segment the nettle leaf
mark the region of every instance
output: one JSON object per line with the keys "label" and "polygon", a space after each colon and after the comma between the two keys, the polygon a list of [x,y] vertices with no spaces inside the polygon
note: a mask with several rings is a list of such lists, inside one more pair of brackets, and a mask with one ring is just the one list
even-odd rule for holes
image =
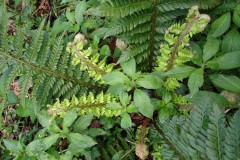
{"label": "nettle leaf", "polygon": [[113,85],[120,84],[124,84],[124,82],[130,81],[128,77],[121,72],[112,72],[108,74],[103,77],[103,79],[106,84]]}
{"label": "nettle leaf", "polygon": [[134,58],[133,58],[129,60],[121,63],[120,64],[123,70],[123,72],[130,76],[132,76],[136,71],[136,63]]}
{"label": "nettle leaf", "polygon": [[137,108],[138,106],[138,111],[145,116],[149,118],[152,118],[153,114],[154,111],[153,106],[151,103],[149,96],[141,90],[140,89],[136,89],[134,93],[134,102],[136,106]]}
{"label": "nettle leaf", "polygon": [[240,79],[238,77],[234,76],[221,75],[219,74],[213,74],[215,75],[210,75],[210,79],[214,85],[218,87],[232,92],[239,93],[240,93]]}
{"label": "nettle leaf", "polygon": [[193,54],[194,53],[192,58],[191,61],[197,65],[200,66],[202,65],[202,57],[203,55],[201,47],[199,46],[200,45],[192,41],[189,42],[191,49],[193,50]]}
{"label": "nettle leaf", "polygon": [[189,66],[184,66],[182,67],[176,67],[165,73],[164,75],[169,77],[174,78],[181,79],[186,78],[190,76],[192,72],[196,70],[196,68]]}
{"label": "nettle leaf", "polygon": [[74,131],[77,132],[81,132],[85,130],[90,125],[93,118],[93,115],[91,114],[86,114],[88,115],[83,115],[77,119],[74,125]]}
{"label": "nettle leaf", "polygon": [[10,139],[3,139],[3,142],[5,146],[8,150],[17,152],[21,152],[23,148],[22,147],[22,146],[19,141],[14,140]]}
{"label": "nettle leaf", "polygon": [[107,93],[114,94],[115,95],[119,95],[126,91],[127,91],[128,87],[126,85],[122,84],[115,84],[117,85],[112,85],[108,88]]}
{"label": "nettle leaf", "polygon": [[222,42],[222,47],[221,45],[222,51],[223,53],[227,53],[231,52],[240,51],[240,33],[236,30],[238,29],[235,29],[231,31],[227,34],[226,33],[226,37],[225,35]]}
{"label": "nettle leaf", "polygon": [[240,5],[238,5],[234,10],[233,17],[233,21],[239,28],[240,26]]}
{"label": "nettle leaf", "polygon": [[7,95],[7,103],[11,105],[13,105],[18,103],[18,98],[14,91],[12,90],[10,90]]}
{"label": "nettle leaf", "polygon": [[30,100],[27,98],[25,98],[25,106],[24,106],[20,104],[20,107],[19,105],[16,111],[17,115],[21,117],[36,117],[36,115],[40,108],[34,100]]}
{"label": "nettle leaf", "polygon": [[225,54],[212,60],[207,63],[207,66],[213,69],[220,69],[224,70],[236,68],[240,67],[240,51],[236,51],[238,52],[233,52]]}
{"label": "nettle leaf", "polygon": [[188,85],[190,92],[191,96],[192,96],[198,92],[200,87],[203,85],[204,81],[203,75],[204,73],[202,68],[195,70],[190,76],[188,81]]}
{"label": "nettle leaf", "polygon": [[45,151],[50,148],[53,144],[55,144],[58,139],[59,137],[60,139],[60,135],[58,134],[53,134],[47,137],[42,139],[38,139],[33,141],[27,145],[26,150],[32,152]]}
{"label": "nettle leaf", "polygon": [[211,30],[208,35],[210,37],[218,37],[225,33],[229,28],[230,26],[231,18],[231,14],[232,13],[228,12],[224,14],[213,22],[211,28]]}
{"label": "nettle leaf", "polygon": [[212,58],[219,50],[220,46],[220,41],[215,38],[211,38],[213,37],[209,38],[203,48],[203,61],[205,62]]}
{"label": "nettle leaf", "polygon": [[70,9],[69,7],[66,11],[66,17],[68,20],[69,21],[73,24],[75,23],[75,17],[74,19],[75,13],[70,11]]}
{"label": "nettle leaf", "polygon": [[82,1],[76,6],[75,11],[75,19],[77,23],[77,24],[81,24],[83,20],[83,15],[87,8],[87,4],[86,1]]}
{"label": "nettle leaf", "polygon": [[105,45],[101,47],[100,51],[100,55],[105,56],[110,56],[111,52],[109,46],[107,45]]}
{"label": "nettle leaf", "polygon": [[64,117],[63,123],[63,127],[66,128],[70,127],[73,122],[77,119],[77,114],[76,110],[72,109],[72,110],[67,111]]}
{"label": "nettle leaf", "polygon": [[127,129],[125,128],[130,128],[132,125],[132,121],[130,115],[128,113],[124,113],[122,117],[121,122],[120,124],[122,128]]}
{"label": "nettle leaf", "polygon": [[87,148],[94,146],[96,144],[97,144],[91,137],[84,135],[83,135],[79,133],[69,133],[68,135],[68,139],[70,142],[70,146],[69,144],[68,150],[73,154],[74,154],[78,153]]}
{"label": "nettle leaf", "polygon": [[161,87],[163,83],[163,81],[161,79],[154,75],[144,75],[143,78],[138,79],[136,82],[138,85],[147,89],[156,89]]}

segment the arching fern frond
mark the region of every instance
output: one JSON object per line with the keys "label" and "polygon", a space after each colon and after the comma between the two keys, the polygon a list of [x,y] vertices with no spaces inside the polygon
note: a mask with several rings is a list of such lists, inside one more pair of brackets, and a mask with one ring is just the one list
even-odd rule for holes
{"label": "arching fern frond", "polygon": [[[169,26],[170,24],[179,22],[179,18],[187,13],[187,10],[193,6],[197,5],[201,9],[210,9],[220,4],[221,0],[186,0],[182,1],[178,0],[153,0],[149,1],[139,0],[109,0],[105,1],[102,1],[100,6],[94,10],[90,10],[92,14],[104,16],[108,17],[113,20],[113,25],[109,25],[109,27],[106,33],[106,37],[111,36],[116,36],[120,39],[125,40],[129,45],[129,49],[123,53],[124,57],[120,57],[119,62],[127,60],[133,56],[137,57],[137,63],[141,64],[142,69],[147,69],[152,70],[153,67],[156,66],[156,56],[160,55],[159,47],[163,39],[166,28],[163,26]],[[140,47],[137,51],[134,46],[139,45]],[[159,32],[159,27],[163,31]],[[132,40],[136,37],[140,37],[134,40]],[[134,55],[131,54],[134,52]]]}
{"label": "arching fern frond", "polygon": [[209,159],[214,160],[218,159],[220,160],[237,159],[239,156],[239,132],[240,128],[238,123],[240,118],[240,113],[239,111],[235,114],[230,123],[230,126],[226,126],[225,123],[224,113],[220,107],[214,104],[213,100],[206,95],[195,107],[191,114],[187,117],[180,116],[180,117],[175,116],[170,121],[163,124],[155,122],[155,127],[150,129],[150,139],[153,145],[162,146],[161,153],[164,159],[194,159],[198,160]]}
{"label": "arching fern frond", "polygon": [[[0,21],[0,62],[2,62],[0,66],[0,75],[7,75],[7,79],[5,83],[6,90],[9,90],[13,81],[18,79],[20,90],[20,95],[19,95],[22,105],[25,106],[26,95],[29,91],[32,97],[36,97],[42,106],[43,105],[58,97],[70,97],[74,95],[81,95],[87,91],[87,89],[98,90],[98,87],[93,80],[89,78],[88,74],[79,70],[78,66],[74,66],[70,63],[74,57],[65,51],[65,43],[63,40],[63,36],[55,37],[48,32],[43,30],[44,26],[44,22],[42,22],[38,30],[32,30],[29,35],[25,30],[19,27],[17,30],[16,35],[8,35],[8,26],[6,22],[8,19],[6,11],[2,10]],[[68,91],[74,88],[73,92],[68,92]],[[30,38],[30,43],[28,43],[27,38]],[[31,86],[31,91],[29,90]]]}

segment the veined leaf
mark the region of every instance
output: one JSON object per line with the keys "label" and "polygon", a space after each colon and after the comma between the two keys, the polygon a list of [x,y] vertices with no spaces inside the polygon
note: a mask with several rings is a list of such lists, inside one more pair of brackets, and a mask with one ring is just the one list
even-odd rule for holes
{"label": "veined leaf", "polygon": [[133,58],[129,60],[121,63],[120,64],[123,70],[123,72],[130,76],[132,76],[136,71],[136,63],[134,58]]}
{"label": "veined leaf", "polygon": [[188,81],[188,85],[191,95],[192,95],[196,94],[199,90],[199,89],[203,84],[204,81],[203,76],[204,73],[202,68],[195,70],[190,76]]}
{"label": "veined leaf", "polygon": [[216,86],[229,91],[237,93],[240,93],[240,80],[239,78],[235,76],[231,76],[221,75],[213,74],[215,75],[210,75],[210,78],[213,84]]}
{"label": "veined leaf", "polygon": [[93,118],[93,115],[91,114],[86,114],[88,115],[83,115],[77,119],[74,125],[74,131],[79,132],[84,131],[90,124]]}
{"label": "veined leaf", "polygon": [[121,123],[120,123],[122,128],[128,128],[132,126],[132,121],[130,115],[128,113],[124,113],[122,119],[121,118]]}
{"label": "veined leaf", "polygon": [[205,62],[212,58],[219,50],[220,46],[220,41],[215,38],[209,38],[204,46],[203,51],[203,61]]}
{"label": "veined leaf", "polygon": [[226,37],[225,35],[222,42],[222,52],[224,53],[228,53],[238,51],[240,51],[240,33],[236,30],[238,29],[235,29],[231,31],[227,34],[226,33]]}
{"label": "veined leaf", "polygon": [[120,84],[124,84],[124,82],[129,81],[130,81],[128,77],[122,73],[120,72],[112,72],[108,74],[103,77],[104,82],[107,84],[112,85]]}
{"label": "veined leaf", "polygon": [[184,66],[182,67],[176,67],[165,73],[164,75],[169,77],[174,78],[181,79],[186,78],[190,76],[192,72],[196,70],[196,68],[189,66]]}
{"label": "veined leaf", "polygon": [[135,82],[142,87],[146,88],[147,89],[156,89],[162,86],[163,82],[161,79],[156,76],[152,75],[144,75],[146,76],[142,76],[144,77],[139,79]]}

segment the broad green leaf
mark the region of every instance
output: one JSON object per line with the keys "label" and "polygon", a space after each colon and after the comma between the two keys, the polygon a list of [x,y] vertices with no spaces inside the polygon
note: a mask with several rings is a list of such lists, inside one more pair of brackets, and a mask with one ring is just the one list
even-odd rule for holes
{"label": "broad green leaf", "polygon": [[75,17],[74,19],[75,13],[70,11],[70,9],[69,7],[66,11],[66,17],[70,23],[71,22],[73,25],[75,22]]}
{"label": "broad green leaf", "polygon": [[79,24],[80,25],[82,23],[83,19],[83,15],[87,8],[87,4],[86,1],[82,1],[76,6],[75,11],[75,19],[78,25]]}
{"label": "broad green leaf", "polygon": [[73,0],[62,0],[61,3],[62,4],[67,3]]}
{"label": "broad green leaf", "polygon": [[93,118],[93,115],[91,114],[86,114],[88,115],[83,115],[77,119],[74,125],[74,131],[77,132],[81,132],[85,130],[90,125]]}
{"label": "broad green leaf", "polygon": [[210,37],[207,41],[203,48],[203,62],[205,62],[212,58],[219,50],[220,46],[220,41],[215,38]]}
{"label": "broad green leaf", "polygon": [[20,152],[21,152],[23,148],[22,147],[22,146],[19,141],[14,140],[10,139],[3,139],[4,144],[7,149],[11,151]]}
{"label": "broad green leaf", "polygon": [[129,60],[121,63],[120,64],[122,68],[124,73],[130,76],[132,76],[136,71],[136,63],[134,58],[133,58]]}
{"label": "broad green leaf", "polygon": [[112,85],[120,84],[124,84],[124,82],[129,81],[130,81],[126,75],[125,75],[121,72],[112,72],[108,74],[103,77],[104,82],[107,84]]}
{"label": "broad green leaf", "polygon": [[215,75],[210,75],[210,78],[213,84],[218,87],[232,92],[239,93],[240,93],[240,80],[239,78],[235,76],[231,76],[214,74]]}
{"label": "broad green leaf", "polygon": [[162,86],[163,85],[163,81],[159,78],[157,76],[151,75],[150,74],[148,75],[143,76],[143,78],[138,79],[136,82],[138,85],[147,89],[156,89]]}
{"label": "broad green leaf", "polygon": [[211,30],[208,35],[210,37],[218,37],[225,33],[229,28],[230,26],[231,17],[231,13],[229,12],[228,12],[224,14],[213,22],[211,28]]}
{"label": "broad green leaf", "polygon": [[3,98],[6,94],[7,93],[6,90],[6,85],[5,85],[7,78],[7,74],[3,74],[2,76],[1,74],[0,83],[0,97]]}
{"label": "broad green leaf", "polygon": [[36,103],[37,102],[32,101],[34,100],[29,100],[27,97],[25,100],[25,103],[26,101],[25,106],[22,106],[20,103],[20,107],[19,105],[16,111],[17,115],[21,117],[32,117],[36,116],[37,110],[37,108],[39,108]]}
{"label": "broad green leaf", "polygon": [[240,51],[240,33],[236,30],[238,29],[234,29],[224,36],[222,43],[222,52],[224,53],[228,53],[238,51]]}
{"label": "broad green leaf", "polygon": [[68,138],[68,139],[70,142],[69,148],[68,148],[70,152],[74,154],[77,153],[82,152],[80,151],[90,147],[95,146],[93,145],[97,144],[91,137],[84,135],[83,135],[79,133],[69,133]]}
{"label": "broad green leaf", "polygon": [[13,105],[18,103],[18,98],[14,91],[12,90],[11,90],[8,92],[7,99],[8,104]]}
{"label": "broad green leaf", "polygon": [[192,96],[198,92],[200,87],[203,85],[204,80],[203,75],[204,73],[202,68],[195,70],[190,76],[188,81],[188,85],[190,92],[191,96]]}
{"label": "broad green leaf", "polygon": [[123,104],[125,107],[128,103],[129,105],[129,103],[131,99],[131,98],[128,94],[127,92],[121,92],[123,93],[119,94],[119,98],[122,105]]}
{"label": "broad green leaf", "polygon": [[174,68],[169,71],[165,73],[165,77],[166,76],[173,78],[181,79],[186,78],[190,76],[192,72],[196,70],[196,68],[189,66],[184,66],[182,67],[178,67]]}
{"label": "broad green leaf", "polygon": [[126,85],[122,84],[115,84],[117,85],[112,85],[108,88],[107,93],[109,93],[115,95],[119,95],[126,91],[127,91],[128,87]]}
{"label": "broad green leaf", "polygon": [[240,26],[240,4],[234,9],[233,17],[233,21],[239,28]]}
{"label": "broad green leaf", "polygon": [[128,113],[124,113],[122,117],[121,122],[120,124],[122,128],[127,129],[125,128],[130,128],[132,125],[132,121],[130,115]]}
{"label": "broad green leaf", "polygon": [[111,52],[109,46],[107,45],[105,45],[101,47],[100,51],[100,55],[105,56],[110,56]]}
{"label": "broad green leaf", "polygon": [[192,50],[193,50],[193,54],[194,53],[192,58],[191,61],[197,65],[200,66],[202,65],[202,54],[203,56],[202,50],[198,43],[196,43],[192,41],[190,41],[190,43],[189,43]]}
{"label": "broad green leaf", "polygon": [[160,123],[163,123],[169,119],[170,113],[169,114],[170,111],[164,108],[165,109],[162,109],[160,110],[158,115],[158,119]]}
{"label": "broad green leaf", "polygon": [[238,52],[233,52],[225,54],[212,60],[207,63],[207,66],[213,69],[220,69],[224,70],[236,68],[240,67],[240,51],[236,51]]}
{"label": "broad green leaf", "polygon": [[68,111],[67,111],[64,117],[63,123],[63,127],[67,128],[71,126],[73,122],[77,119],[77,113],[75,109],[73,109]]}
{"label": "broad green leaf", "polygon": [[38,122],[44,127],[48,127],[50,124],[50,120],[51,118],[48,114],[47,116],[47,111],[45,110],[41,110],[43,111],[40,111],[37,115]]}
{"label": "broad green leaf", "polygon": [[145,116],[149,118],[152,118],[154,110],[153,111],[153,107],[150,100],[149,96],[141,90],[140,89],[136,89],[134,93],[134,102],[136,106],[137,107],[139,112]]}
{"label": "broad green leaf", "polygon": [[26,150],[29,151],[34,152],[45,151],[51,147],[58,139],[59,138],[60,138],[59,134],[53,134],[47,137],[42,139],[38,139],[31,142],[27,145]]}
{"label": "broad green leaf", "polygon": [[117,109],[121,109],[122,108],[120,104],[116,102],[112,102],[110,103],[109,103],[104,107],[112,110]]}

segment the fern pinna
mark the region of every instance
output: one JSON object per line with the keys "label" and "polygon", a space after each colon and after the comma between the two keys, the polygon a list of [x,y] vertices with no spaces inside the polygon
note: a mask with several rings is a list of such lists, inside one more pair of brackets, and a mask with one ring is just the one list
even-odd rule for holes
{"label": "fern pinna", "polygon": [[155,62],[158,55],[160,55],[159,46],[163,40],[165,32],[169,26],[177,22],[179,17],[187,14],[187,10],[192,6],[197,5],[201,9],[209,9],[216,6],[220,4],[221,0],[186,0],[182,1],[176,0],[103,0],[98,8],[89,10],[89,13],[106,17],[108,17],[111,19],[111,23],[106,27],[108,28],[105,34],[105,37],[116,36],[120,39],[126,42],[129,46],[122,54],[118,62],[129,60],[131,57],[135,57],[138,64],[144,69],[148,69],[151,71],[156,64]]}
{"label": "fern pinna", "polygon": [[[38,30],[31,30],[29,35],[24,28],[18,28],[15,36],[9,35],[8,32],[8,14],[2,9],[0,20],[0,73],[2,77],[6,77],[5,84],[6,93],[10,89],[12,81],[17,80],[20,88],[20,94],[19,94],[21,102],[24,106],[26,95],[29,91],[32,97],[36,97],[40,105],[44,105],[57,97],[69,98],[75,95],[81,95],[91,89],[91,91],[97,90],[98,88],[95,81],[90,78],[87,73],[78,69],[79,66],[73,66],[71,63],[73,56],[65,51],[64,33],[60,36],[56,36],[47,31],[43,31],[46,22],[42,22]],[[32,85],[31,91],[28,90]],[[31,42],[28,42],[29,37]]]}
{"label": "fern pinna", "polygon": [[154,146],[162,146],[160,147],[154,147],[159,150],[155,150],[154,155],[158,158],[163,157],[163,159],[181,159],[183,160],[188,159],[201,160],[205,159],[216,160],[237,160],[240,156],[240,139],[239,135],[240,131],[240,127],[239,123],[240,117],[240,111],[236,112],[232,119],[227,124],[226,121],[224,111],[216,104],[214,99],[210,92],[203,92],[194,97],[189,100],[196,104],[193,110],[188,117],[180,116],[181,117],[176,116],[172,118],[169,122],[162,124],[155,121],[155,127],[151,128],[150,133],[151,141]]}

